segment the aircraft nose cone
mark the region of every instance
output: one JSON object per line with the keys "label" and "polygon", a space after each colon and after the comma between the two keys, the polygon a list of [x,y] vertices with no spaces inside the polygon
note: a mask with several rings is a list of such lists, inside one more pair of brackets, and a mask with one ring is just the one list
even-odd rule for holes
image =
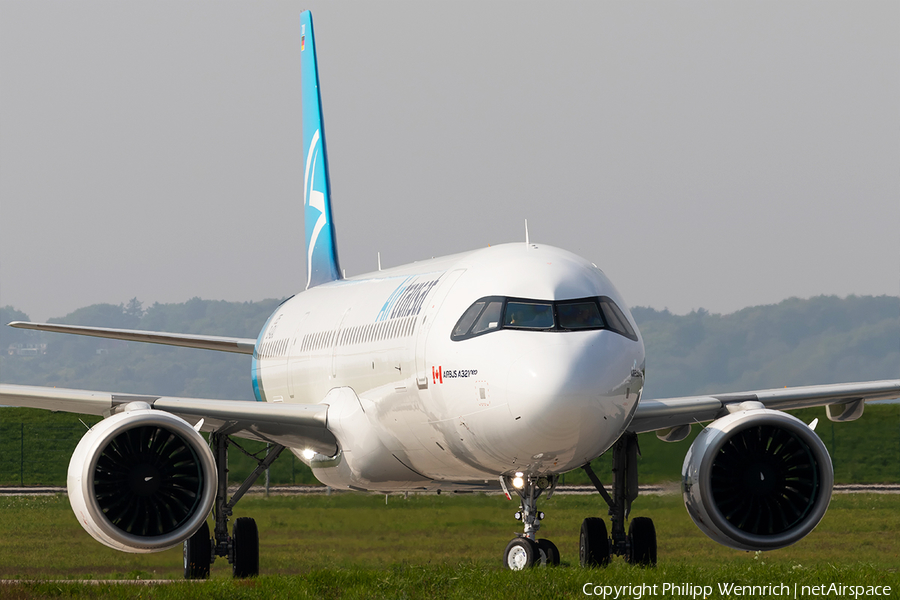
{"label": "aircraft nose cone", "polygon": [[610,332],[598,332],[582,336],[580,343],[573,343],[572,339],[526,352],[511,364],[508,379],[508,405],[513,419],[517,421],[526,441],[522,451],[538,453],[555,452],[575,448],[577,453],[599,453],[611,445],[622,431],[636,402],[642,380],[632,378],[632,366],[643,361],[643,353],[638,344]]}

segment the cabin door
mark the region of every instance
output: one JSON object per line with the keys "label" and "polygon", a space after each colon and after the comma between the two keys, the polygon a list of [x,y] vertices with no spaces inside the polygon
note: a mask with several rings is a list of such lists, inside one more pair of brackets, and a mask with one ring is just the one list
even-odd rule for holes
{"label": "cabin door", "polygon": [[424,309],[417,319],[416,358],[416,369],[417,385],[419,389],[427,389],[431,376],[430,369],[427,364],[426,349],[426,342],[436,314],[450,290],[458,279],[466,269],[457,269],[446,274],[434,293],[431,299],[428,299]]}

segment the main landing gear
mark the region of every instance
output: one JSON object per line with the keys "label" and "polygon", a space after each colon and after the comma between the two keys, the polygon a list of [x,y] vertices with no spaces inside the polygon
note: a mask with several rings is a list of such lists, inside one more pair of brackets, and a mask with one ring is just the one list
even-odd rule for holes
{"label": "main landing gear", "polygon": [[[184,542],[184,579],[204,579],[209,577],[211,564],[218,556],[225,557],[231,563],[234,577],[239,578],[253,577],[259,575],[259,541],[258,530],[254,519],[243,517],[235,520],[232,533],[229,537],[227,523],[235,505],[255,481],[285,449],[280,445],[273,445],[263,460],[249,453],[223,434],[211,433],[210,442],[215,454],[218,479],[218,487],[213,512],[215,527],[211,538],[208,524],[204,522],[198,530]],[[229,443],[257,461],[258,465],[231,498],[227,502],[227,448]]]}
{"label": "main landing gear", "polygon": [[515,477],[501,476],[500,483],[508,498],[510,487],[520,496],[520,508],[515,514],[515,518],[523,522],[524,532],[508,543],[504,554],[503,563],[506,568],[513,570],[521,570],[536,566],[558,565],[560,561],[559,551],[554,543],[545,539],[537,540],[536,535],[545,514],[537,509],[537,498],[547,489],[547,498],[551,497],[557,484],[558,476],[526,477],[518,472]]}
{"label": "main landing gear", "polygon": [[636,433],[625,433],[616,443],[613,449],[613,496],[609,495],[588,463],[582,467],[608,505],[612,532],[608,538],[605,522],[600,518],[590,517],[583,520],[580,536],[580,564],[584,567],[608,566],[611,554],[622,555],[628,563],[654,567],[657,562],[657,548],[655,528],[651,519],[642,516],[632,519],[626,535],[625,522],[630,512],[631,505],[638,494],[637,463],[638,445]]}

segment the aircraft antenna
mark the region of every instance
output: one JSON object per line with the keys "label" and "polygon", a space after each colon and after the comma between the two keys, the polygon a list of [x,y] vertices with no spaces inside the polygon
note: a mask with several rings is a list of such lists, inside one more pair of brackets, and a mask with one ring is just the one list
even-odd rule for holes
{"label": "aircraft antenna", "polygon": [[525,242],[527,247],[529,244],[529,235],[528,228],[527,219],[525,219]]}
{"label": "aircraft antenna", "polygon": [[377,252],[377,259],[378,271],[382,271],[381,260],[380,252]]}

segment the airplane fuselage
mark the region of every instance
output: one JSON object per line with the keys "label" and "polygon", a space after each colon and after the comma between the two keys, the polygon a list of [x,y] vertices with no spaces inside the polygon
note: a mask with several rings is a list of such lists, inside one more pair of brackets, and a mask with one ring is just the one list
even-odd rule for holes
{"label": "airplane fuselage", "polygon": [[[632,317],[609,279],[592,263],[557,248],[520,243],[502,245],[322,284],[288,299],[274,312],[260,334],[253,363],[254,388],[258,399],[270,402],[329,404],[328,423],[342,450],[333,458],[294,449],[322,482],[337,487],[386,490],[433,488],[444,482],[494,483],[498,475],[519,472],[535,475],[566,472],[604,453],[628,426],[643,387],[644,346]],[[579,328],[576,311],[595,304],[604,312],[612,303],[622,311],[603,318],[605,326]],[[516,321],[515,309],[526,309],[531,322]]]}

